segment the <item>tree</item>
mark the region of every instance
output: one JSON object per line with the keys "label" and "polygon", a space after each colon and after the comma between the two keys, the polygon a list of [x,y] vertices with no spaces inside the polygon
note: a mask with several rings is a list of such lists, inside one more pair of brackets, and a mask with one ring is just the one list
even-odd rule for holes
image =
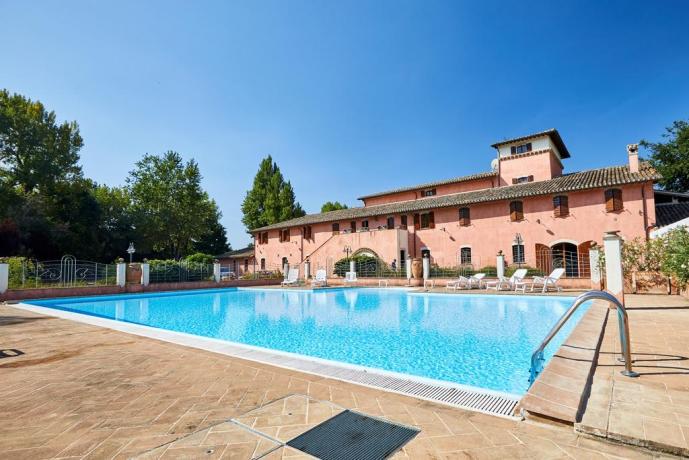
{"label": "tree", "polygon": [[675,121],[671,127],[666,128],[666,133],[661,136],[667,140],[667,142],[652,143],[642,139],[640,143],[643,147],[651,151],[650,162],[655,169],[663,176],[659,183],[667,191],[684,192],[689,191],[689,122],[680,120],[681,121]]}
{"label": "tree", "polygon": [[243,216],[242,221],[250,234],[253,229],[305,215],[305,213],[298,202],[296,202],[294,192],[290,182],[285,180],[276,163],[269,156],[261,162],[253,183],[252,189],[248,191],[242,205]]}
{"label": "tree", "polygon": [[324,203],[321,208],[321,213],[344,209],[348,209],[348,206],[337,201],[333,202],[329,201],[325,203]]}
{"label": "tree", "polygon": [[194,242],[193,246],[193,250],[200,253],[215,255],[218,255],[231,250],[231,248],[227,240],[226,229],[220,222],[222,215],[218,209],[216,203],[211,199],[212,204],[215,209],[215,211],[206,224],[208,232],[202,236],[199,240]]}
{"label": "tree", "polygon": [[57,123],[55,112],[47,111],[41,102],[31,100],[18,94],[11,94],[6,90],[0,90],[0,175],[10,186],[19,186],[26,192],[51,188],[56,182],[71,181],[81,176],[81,169],[78,164],[80,148],[84,145],[76,121]]}
{"label": "tree", "polygon": [[201,175],[197,163],[193,160],[184,163],[179,153],[171,151],[160,156],[146,155],[139,161],[127,180],[130,188],[133,212],[136,224],[151,248],[165,256],[178,258],[192,251],[194,241],[198,241],[210,231],[209,224],[217,215],[217,210],[205,191],[201,188]]}
{"label": "tree", "polygon": [[146,246],[142,236],[136,227],[131,205],[131,197],[129,191],[126,187],[109,187],[105,185],[94,185],[93,194],[100,207],[99,231],[101,251],[99,259],[109,263],[119,257],[123,257],[130,242],[137,242],[137,251],[140,255]]}

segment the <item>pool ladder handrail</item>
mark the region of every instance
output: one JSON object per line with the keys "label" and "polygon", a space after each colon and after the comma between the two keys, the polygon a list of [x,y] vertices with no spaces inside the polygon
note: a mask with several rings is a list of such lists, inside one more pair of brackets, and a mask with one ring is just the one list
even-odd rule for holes
{"label": "pool ladder handrail", "polygon": [[545,348],[578,308],[582,303],[592,300],[603,300],[616,307],[619,326],[621,347],[623,357],[618,360],[625,363],[625,368],[621,373],[626,376],[631,377],[637,377],[640,375],[632,370],[632,363],[630,347],[629,325],[627,311],[620,301],[614,296],[607,292],[595,290],[583,293],[576,298],[573,303],[553,327],[537,349],[533,353],[531,359],[531,365],[529,383],[532,385],[540,371],[537,367],[544,361],[543,354]]}

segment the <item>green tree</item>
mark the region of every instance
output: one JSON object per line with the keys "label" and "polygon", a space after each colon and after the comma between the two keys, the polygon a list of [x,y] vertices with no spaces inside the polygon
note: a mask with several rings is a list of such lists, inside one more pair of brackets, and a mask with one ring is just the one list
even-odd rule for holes
{"label": "green tree", "polygon": [[663,176],[659,183],[666,190],[680,192],[689,191],[689,122],[680,120],[681,121],[675,121],[671,127],[666,128],[666,132],[662,137],[666,139],[666,142],[653,143],[643,140],[639,143],[645,148],[651,151],[650,162],[655,169]]}
{"label": "green tree", "polygon": [[105,185],[94,185],[93,194],[100,207],[99,233],[101,250],[100,260],[108,262],[112,261],[119,257],[123,257],[130,242],[134,242],[137,246],[137,253],[142,254],[141,250],[147,246],[142,236],[136,227],[131,204],[131,197],[129,191],[126,187],[109,187]]}
{"label": "green tree", "polygon": [[84,144],[75,121],[58,123],[54,112],[46,110],[42,103],[31,100],[19,94],[11,94],[6,90],[0,90],[0,175],[10,186],[19,186],[26,192],[48,189],[58,182],[71,181],[81,176],[81,169],[78,163],[79,151]]}
{"label": "green tree", "polygon": [[215,202],[211,201],[215,211],[207,222],[206,227],[208,231],[199,239],[194,242],[193,246],[193,250],[199,253],[218,255],[231,250],[231,248],[227,240],[226,229],[220,222],[222,215],[218,209]]}
{"label": "green tree", "polygon": [[248,191],[242,205],[243,216],[242,221],[250,234],[253,229],[305,215],[305,213],[295,198],[294,192],[290,182],[285,180],[276,163],[274,163],[270,155],[261,162],[253,183],[252,189]]}
{"label": "green tree", "polygon": [[159,156],[146,155],[139,161],[127,180],[130,188],[132,204],[136,225],[141,231],[152,250],[160,253],[165,256],[178,258],[192,251],[194,241],[198,241],[209,232],[208,224],[216,214],[217,210],[205,191],[201,188],[201,175],[197,163],[193,160],[184,163],[179,153],[171,151]]}
{"label": "green tree", "polygon": [[321,208],[321,213],[344,209],[348,209],[348,206],[337,201],[333,202],[329,201],[325,203],[324,203]]}

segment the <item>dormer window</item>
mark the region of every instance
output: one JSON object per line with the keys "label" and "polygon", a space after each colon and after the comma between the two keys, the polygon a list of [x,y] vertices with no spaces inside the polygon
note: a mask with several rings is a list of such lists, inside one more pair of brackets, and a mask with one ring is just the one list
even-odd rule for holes
{"label": "dormer window", "polygon": [[421,196],[424,197],[426,197],[435,196],[437,192],[435,188],[431,189],[423,190],[421,192]]}
{"label": "dormer window", "polygon": [[532,151],[532,144],[530,143],[526,143],[524,144],[513,146],[511,146],[511,154],[513,155],[526,153]]}

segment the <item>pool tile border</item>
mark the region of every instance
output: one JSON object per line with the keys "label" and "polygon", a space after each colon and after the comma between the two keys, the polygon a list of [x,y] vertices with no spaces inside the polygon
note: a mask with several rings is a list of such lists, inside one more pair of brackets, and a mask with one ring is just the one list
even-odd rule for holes
{"label": "pool tile border", "polygon": [[509,419],[516,419],[515,413],[520,397],[512,394],[387,371],[274,350],[162,329],[64,310],[22,303],[11,306],[39,314],[61,318],[182,345],[283,368],[317,375],[342,381],[413,397],[424,400]]}
{"label": "pool tile border", "polygon": [[566,339],[519,403],[518,410],[524,411],[528,414],[572,424],[579,422],[582,418],[591,389],[591,383],[609,314],[609,308],[604,302],[594,301],[567,339]]}

